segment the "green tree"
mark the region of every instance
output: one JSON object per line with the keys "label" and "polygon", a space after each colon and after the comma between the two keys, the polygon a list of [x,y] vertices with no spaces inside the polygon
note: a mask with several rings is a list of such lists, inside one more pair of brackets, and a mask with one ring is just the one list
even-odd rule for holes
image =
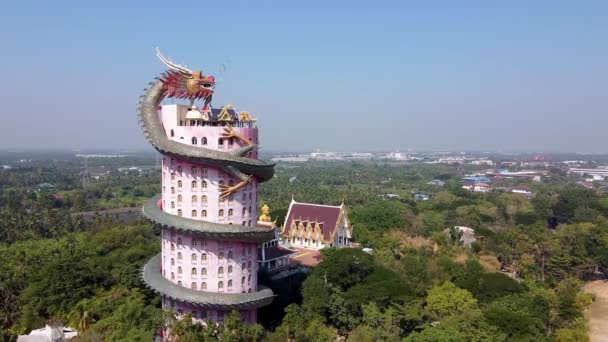
{"label": "green tree", "polygon": [[426,301],[426,311],[430,318],[434,320],[440,320],[455,315],[461,315],[479,310],[476,300],[471,293],[466,290],[459,288],[450,282],[444,282],[444,283],[429,290]]}

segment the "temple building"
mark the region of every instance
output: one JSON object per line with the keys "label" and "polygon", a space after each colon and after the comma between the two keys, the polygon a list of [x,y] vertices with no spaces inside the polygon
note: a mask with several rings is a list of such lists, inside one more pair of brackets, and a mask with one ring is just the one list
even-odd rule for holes
{"label": "temple building", "polygon": [[282,229],[281,235],[284,240],[294,247],[318,250],[327,247],[334,247],[339,248],[351,246],[352,232],[352,227],[343,203],[339,206],[334,206],[304,203],[299,203],[292,199]]}
{"label": "temple building", "polygon": [[[159,57],[170,70],[149,84],[140,100],[139,119],[147,139],[162,155],[161,193],[144,204],[142,214],[162,227],[161,242],[161,253],[153,257],[143,268],[142,277],[146,284],[161,295],[163,309],[175,312],[178,318],[190,313],[201,323],[221,323],[229,312],[237,309],[246,323],[257,322],[257,308],[269,304],[274,296],[271,290],[257,285],[258,248],[275,237],[273,225],[258,225],[257,212],[260,183],[273,178],[274,165],[258,160],[258,129],[249,113],[238,113],[230,104],[214,110],[210,104],[215,82],[212,76],[205,76],[199,71],[193,71],[169,61],[158,52]],[[190,105],[161,103],[167,97],[190,99]],[[193,103],[197,99],[206,100],[203,109],[199,110]],[[160,334],[166,339],[170,339],[170,326]]]}
{"label": "temple building", "polygon": [[[269,272],[274,273],[287,269],[290,265],[290,257],[298,253],[298,251],[288,247],[280,237],[280,235],[275,229],[275,235],[273,239],[265,243],[259,248],[258,255],[258,262],[260,267],[266,268]],[[267,204],[262,207],[262,214],[259,219],[258,225],[262,226],[266,225],[272,227],[276,227],[276,219],[274,222],[270,216],[270,209]]]}

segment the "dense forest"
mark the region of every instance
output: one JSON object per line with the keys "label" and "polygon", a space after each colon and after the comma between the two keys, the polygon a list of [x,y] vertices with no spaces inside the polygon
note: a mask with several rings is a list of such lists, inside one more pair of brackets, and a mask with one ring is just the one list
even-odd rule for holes
{"label": "dense forest", "polygon": [[[60,319],[81,332],[80,341],[150,341],[162,325],[170,322],[179,341],[335,341],[337,337],[355,341],[586,341],[587,335],[583,312],[593,298],[581,290],[582,282],[602,275],[608,264],[608,196],[575,184],[569,176],[555,169],[541,182],[523,182],[536,193],[532,198],[508,192],[472,193],[461,189],[459,179],[468,169],[451,165],[364,163],[278,164],[275,178],[263,185],[260,202],[270,204],[273,216],[282,221],[291,200],[335,205],[344,201],[354,228],[354,240],[362,247],[373,248],[371,256],[357,248],[323,250],[323,259],[310,274],[274,282],[263,270],[260,279],[278,295],[271,306],[259,310],[259,325],[245,326],[234,313],[221,328],[205,327],[161,313],[159,297],[142,285],[139,276],[142,263],[159,251],[159,228],[145,221],[127,224],[99,215],[85,221],[79,213],[84,211],[137,206],[159,190],[159,170],[120,172],[114,168],[134,162],[121,160],[103,176],[83,186],[78,162],[46,162],[0,171],[0,258],[3,271],[0,275],[0,339],[13,342],[17,335],[42,326],[49,318]],[[469,249],[460,245],[458,233],[447,228],[459,225],[474,228],[477,239]],[[416,192],[430,195],[428,202],[413,199]],[[435,178],[446,182],[445,187],[427,183]],[[36,185],[51,182],[51,190]]]}

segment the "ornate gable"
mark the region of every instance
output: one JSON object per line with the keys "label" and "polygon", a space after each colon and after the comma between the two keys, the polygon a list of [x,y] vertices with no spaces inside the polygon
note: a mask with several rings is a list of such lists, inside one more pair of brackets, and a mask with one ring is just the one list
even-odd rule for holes
{"label": "ornate gable", "polygon": [[232,115],[230,114],[229,110],[233,108],[231,104],[227,104],[221,108],[221,111],[218,116],[218,121],[234,121],[234,119]]}

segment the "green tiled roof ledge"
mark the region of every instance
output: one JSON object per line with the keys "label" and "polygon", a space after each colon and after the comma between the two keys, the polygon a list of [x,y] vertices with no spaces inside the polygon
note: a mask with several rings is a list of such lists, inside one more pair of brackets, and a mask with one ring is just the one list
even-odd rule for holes
{"label": "green tiled roof ledge", "polygon": [[157,254],[148,261],[144,266],[142,276],[144,281],[148,287],[168,298],[188,303],[210,309],[229,310],[235,309],[240,310],[252,309],[264,306],[270,304],[275,297],[271,289],[265,288],[260,288],[258,292],[244,293],[219,293],[193,290],[173,283],[163,277],[160,271],[161,254]]}
{"label": "green tiled roof ledge", "polygon": [[164,227],[173,229],[192,234],[195,234],[221,240],[234,240],[263,243],[274,239],[274,229],[262,227],[253,227],[240,225],[216,223],[176,216],[164,212],[157,206],[157,202],[160,198],[160,194],[146,201],[142,210],[144,216],[152,221],[161,225]]}

